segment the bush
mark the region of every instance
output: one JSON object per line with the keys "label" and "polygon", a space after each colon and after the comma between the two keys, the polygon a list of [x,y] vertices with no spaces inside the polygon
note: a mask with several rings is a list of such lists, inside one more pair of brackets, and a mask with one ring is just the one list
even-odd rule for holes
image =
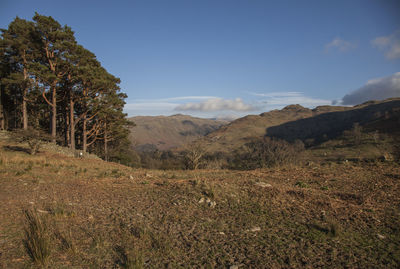
{"label": "bush", "polygon": [[195,170],[199,168],[203,164],[204,160],[204,156],[206,155],[207,151],[207,150],[204,146],[199,143],[197,143],[193,142],[193,143],[187,145],[184,152],[186,168],[191,170]]}
{"label": "bush", "polygon": [[300,141],[296,141],[293,145],[284,140],[274,139],[275,138],[266,137],[262,139],[256,139],[251,142],[246,144],[240,149],[235,152],[235,156],[232,164],[234,169],[244,169],[246,170],[251,169],[280,166],[283,165],[294,164],[298,162],[300,153],[304,150],[304,144]]}
{"label": "bush", "polygon": [[41,130],[30,128],[31,129],[23,130],[18,130],[14,132],[16,140],[19,142],[24,143],[24,142],[28,144],[30,151],[30,155],[35,155],[39,150],[42,144],[45,142],[51,141],[51,136],[43,131]]}
{"label": "bush", "polygon": [[359,123],[354,123],[352,129],[348,130],[346,130],[343,132],[343,136],[357,146],[360,145],[363,137],[363,130],[362,126],[359,125]]}

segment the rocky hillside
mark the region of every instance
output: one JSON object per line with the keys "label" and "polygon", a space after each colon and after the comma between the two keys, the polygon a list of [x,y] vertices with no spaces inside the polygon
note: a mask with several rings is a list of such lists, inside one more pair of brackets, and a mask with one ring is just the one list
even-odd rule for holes
{"label": "rocky hillside", "polygon": [[265,130],[267,135],[284,139],[290,141],[297,139],[304,140],[309,139],[320,140],[333,139],[342,134],[344,130],[349,130],[356,123],[367,128],[370,131],[377,131],[385,133],[399,132],[400,120],[400,99],[389,99],[381,102],[368,102],[364,104],[353,107],[349,110],[324,113],[307,118],[289,122],[276,126],[269,127]]}
{"label": "rocky hillside", "polygon": [[275,110],[257,115],[250,115],[236,120],[205,137],[204,142],[210,151],[215,151],[228,152],[244,144],[254,137],[261,137],[265,135],[277,137],[291,141],[298,139],[304,140],[308,138],[318,139],[323,136],[333,138],[341,133],[345,130],[350,129],[355,122],[367,127],[374,128],[383,125],[378,122],[388,121],[388,124],[384,124],[386,131],[393,129],[393,122],[398,124],[400,105],[400,99],[389,99],[381,102],[373,101],[352,107],[336,106],[319,106],[313,109],[305,108],[299,105],[290,105],[280,110]]}
{"label": "rocky hillside", "polygon": [[197,118],[185,115],[177,114],[179,115],[167,116],[141,116],[133,117],[129,119],[137,125],[130,128],[131,133],[130,138],[137,150],[142,151],[157,149],[162,150],[166,150],[181,146],[186,143],[189,143],[216,130],[229,122],[225,121]]}
{"label": "rocky hillside", "polygon": [[337,106],[319,106],[312,110],[298,105],[290,105],[280,110],[275,110],[257,115],[249,115],[238,119],[210,134],[205,137],[205,142],[212,151],[219,151],[226,152],[247,142],[250,138],[257,137],[263,137],[266,133],[266,128],[281,125],[281,124],[298,120],[312,117],[320,114],[329,112],[346,111],[352,108],[347,107]]}
{"label": "rocky hillside", "polygon": [[74,158],[44,150],[34,156],[19,149],[27,149],[25,145],[5,141],[0,138],[0,268],[252,268],[399,268],[400,260],[400,166],[394,162],[313,164],[303,167],[286,167],[245,171],[220,170],[172,171],[134,169],[117,164],[99,160]]}

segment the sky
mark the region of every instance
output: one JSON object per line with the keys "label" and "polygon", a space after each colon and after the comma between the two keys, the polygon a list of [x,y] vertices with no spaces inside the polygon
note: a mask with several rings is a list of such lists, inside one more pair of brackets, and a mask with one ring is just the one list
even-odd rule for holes
{"label": "sky", "polygon": [[257,114],[293,104],[298,104],[311,108],[321,105],[355,105],[369,100],[400,96],[400,0],[334,0],[297,1],[239,0],[160,0],[105,1],[77,0],[64,1],[0,0],[0,28],[6,28],[15,17],[31,20],[35,13],[53,17],[62,24],[71,27],[79,44],[93,52],[108,71],[121,79],[120,87],[127,95],[125,111],[129,116],[186,114],[206,118],[235,118],[250,114]]}

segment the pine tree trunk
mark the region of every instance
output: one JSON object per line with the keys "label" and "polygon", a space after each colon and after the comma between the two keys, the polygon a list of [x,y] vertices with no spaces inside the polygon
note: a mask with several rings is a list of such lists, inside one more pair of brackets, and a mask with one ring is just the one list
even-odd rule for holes
{"label": "pine tree trunk", "polygon": [[0,130],[5,130],[5,119],[3,103],[3,87],[0,86],[1,87],[0,90]]}
{"label": "pine tree trunk", "polygon": [[27,104],[25,96],[26,96],[26,90],[24,90],[24,94],[22,102],[22,106],[23,122],[23,129],[26,130],[28,129],[28,121],[27,108]]}
{"label": "pine tree trunk", "polygon": [[27,103],[28,85],[28,75],[26,67],[27,63],[25,56],[25,50],[23,54],[24,67],[23,69],[24,81],[23,85],[24,85],[22,100],[22,105],[23,129],[26,130],[28,129],[28,122]]}
{"label": "pine tree trunk", "polygon": [[52,101],[51,126],[51,130],[52,142],[56,142],[56,138],[57,132],[56,133],[57,125],[57,107],[56,100],[57,102],[56,93],[56,83],[53,83],[52,88],[51,86],[52,97]]}
{"label": "pine tree trunk", "polygon": [[104,138],[104,149],[105,161],[108,161],[108,147],[107,132],[107,126],[105,123]]}
{"label": "pine tree trunk", "polygon": [[28,87],[27,82],[26,84],[28,78],[27,74],[27,70],[24,68],[23,72],[24,74],[24,87],[22,99],[22,105],[23,129],[26,130],[28,129],[28,122],[27,107],[27,103],[26,98],[27,100]]}
{"label": "pine tree trunk", "polygon": [[86,115],[83,119],[82,137],[82,142],[83,152],[86,152],[87,150],[87,133],[86,126],[87,122]]}
{"label": "pine tree trunk", "polygon": [[75,150],[75,130],[74,113],[74,102],[70,96],[70,148],[74,150]]}
{"label": "pine tree trunk", "polygon": [[106,137],[105,136],[104,143],[104,147],[105,157],[105,161],[108,161],[109,157],[108,159],[108,142]]}
{"label": "pine tree trunk", "polygon": [[65,140],[64,142],[65,146],[71,147],[70,146],[70,122],[68,110],[67,105],[63,106],[64,122],[64,134]]}

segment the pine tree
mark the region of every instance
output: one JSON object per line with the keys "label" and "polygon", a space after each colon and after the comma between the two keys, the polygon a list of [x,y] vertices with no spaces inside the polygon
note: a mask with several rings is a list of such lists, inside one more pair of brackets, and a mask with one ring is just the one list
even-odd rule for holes
{"label": "pine tree", "polygon": [[[120,92],[119,84],[120,80],[109,73],[101,65],[94,54],[76,42],[73,31],[67,26],[62,26],[52,18],[35,13],[32,22],[17,18],[10,24],[8,29],[1,30],[0,43],[0,128],[25,129],[30,125],[38,129],[49,129],[44,127],[49,126],[51,137],[54,142],[57,135],[64,135],[65,143],[73,149],[78,147],[85,151],[94,150],[108,160],[111,155],[113,160],[128,159],[130,144],[128,137],[129,132],[127,128],[130,124],[123,112],[125,94]],[[119,152],[125,152],[124,158]],[[76,145],[75,141],[82,142]]]}
{"label": "pine tree", "polygon": [[36,75],[42,87],[42,95],[46,102],[51,108],[51,122],[50,127],[53,140],[55,142],[57,134],[57,97],[59,94],[59,84],[62,79],[69,71],[70,66],[67,61],[70,56],[71,50],[76,43],[73,31],[67,26],[62,27],[59,23],[50,16],[48,17],[35,13],[33,19],[35,22],[35,28],[40,40],[40,49],[41,47],[43,57],[35,66]]}
{"label": "pine tree", "polygon": [[20,99],[22,115],[22,126],[25,131],[28,127],[28,113],[27,104],[29,100],[28,95],[29,91],[33,84],[32,64],[37,54],[36,38],[33,23],[16,17],[16,19],[10,24],[8,29],[2,32],[3,40],[2,45],[4,54],[9,64],[9,73],[3,80],[4,85],[14,88],[15,91],[21,91],[19,92],[14,92],[15,95],[19,95]]}

